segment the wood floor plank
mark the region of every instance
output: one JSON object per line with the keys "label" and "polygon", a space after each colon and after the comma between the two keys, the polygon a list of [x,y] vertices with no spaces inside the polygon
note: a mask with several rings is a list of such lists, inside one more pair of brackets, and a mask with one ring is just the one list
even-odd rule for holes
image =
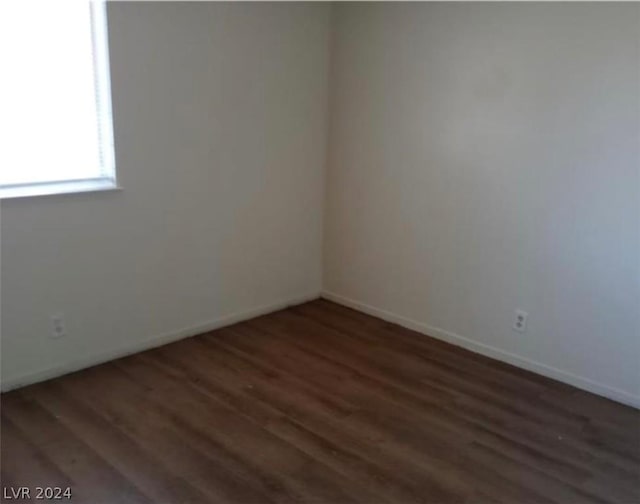
{"label": "wood floor plank", "polygon": [[261,470],[270,474],[297,495],[302,502],[313,502],[319,494],[331,502],[359,502],[361,494],[366,498],[366,488],[356,488],[352,481],[341,478],[327,467],[268,432],[255,423],[248,421],[219,401],[203,401],[205,396],[193,387],[184,387],[177,383],[174,377],[161,372],[158,368],[149,364],[143,356],[131,357],[123,370],[133,381],[162,389],[163,393],[174,399],[169,403],[163,398],[159,400],[176,415],[189,413],[188,417],[192,425],[204,435],[225,444],[227,448],[251,463],[255,470]]}
{"label": "wood floor plank", "polygon": [[0,476],[3,487],[71,486],[74,502],[105,503],[357,504],[479,503],[634,504],[640,501],[640,412],[558,382],[473,353],[322,299],[318,300],[2,395],[2,432]]}
{"label": "wood floor plank", "polygon": [[[402,348],[407,352],[427,357],[433,354],[446,357],[445,361],[438,364],[450,365],[463,364],[455,369],[456,373],[474,371],[473,379],[494,386],[513,385],[518,396],[534,401],[537,408],[544,411],[570,417],[575,421],[588,422],[604,429],[611,429],[617,435],[630,435],[630,441],[637,444],[640,440],[640,432],[637,428],[637,410],[574,388],[570,386],[530,372],[439,342],[432,344],[433,340],[407,329],[384,322],[339,305],[325,301],[294,307],[292,311],[312,318],[321,323],[347,333],[361,335],[374,339],[381,338],[389,345]],[[571,405],[591,401],[587,408],[576,408]],[[597,415],[600,410],[605,415]],[[491,364],[487,370],[487,363]]]}
{"label": "wood floor plank", "polygon": [[[74,498],[83,501],[106,502],[115,501],[123,503],[149,503],[153,502],[145,495],[124,475],[118,472],[72,432],[63,425],[51,414],[32,401],[26,398],[23,392],[17,391],[2,397],[2,414],[21,430],[25,437],[43,453],[72,483]],[[35,487],[29,479],[21,482],[16,474],[14,481],[17,485]],[[75,487],[79,481],[83,482],[82,488]]]}
{"label": "wood floor plank", "polygon": [[[349,432],[340,422],[354,411],[346,412],[332,405],[330,400],[321,398],[309,387],[301,386],[285,374],[274,370],[267,371],[267,367],[254,364],[216,346],[214,355],[222,354],[226,362],[235,364],[236,370],[230,368],[225,374],[211,373],[207,369],[222,367],[222,363],[212,360],[203,362],[202,373],[198,379],[206,380],[213,374],[218,375],[218,384],[222,387],[239,379],[251,380],[246,389],[247,395],[254,403],[258,401],[275,407],[285,414],[282,419],[291,419],[295,422],[279,422],[273,427],[281,436],[284,425],[286,438],[293,431],[297,436],[295,442],[301,442],[300,436],[303,432],[307,435],[304,440],[308,449],[311,442],[317,448],[318,436],[322,438],[320,455],[326,455],[327,447],[332,457],[322,457],[330,464],[339,467],[353,478],[362,477],[365,484],[376,486],[383,475],[379,466],[382,463],[393,478],[384,477],[384,486],[378,490],[378,499],[392,488],[412,488],[411,492],[422,503],[427,495],[437,496],[442,502],[450,500],[458,501],[464,483],[459,480],[453,483],[448,490],[442,486],[442,482],[430,478],[423,468],[409,467],[405,464],[398,466],[401,462],[397,459],[389,461],[390,453],[384,451],[384,458],[372,456],[372,451],[382,452],[377,447],[378,441],[371,441],[371,436],[366,436],[362,439],[357,439],[364,431],[360,429],[353,429]],[[403,477],[398,481],[391,467],[402,468],[400,474],[407,475],[414,474],[413,483]],[[370,445],[368,450],[361,445],[368,441]],[[346,466],[342,464],[346,457],[350,464]],[[313,432],[316,439],[310,438],[308,432]],[[360,472],[354,470],[353,465],[357,465]],[[347,454],[345,446],[353,451]],[[201,351],[199,355],[206,355],[206,351]],[[271,376],[266,381],[263,376]],[[392,502],[397,502],[397,494]],[[406,495],[402,500],[407,502]],[[318,456],[317,450],[313,455]],[[443,480],[448,478],[437,478]]]}
{"label": "wood floor plank", "polygon": [[[511,485],[502,479],[499,474],[469,465],[464,472],[457,473],[451,463],[451,459],[459,460],[460,446],[451,446],[432,436],[418,436],[405,429],[398,431],[394,426],[390,429],[380,428],[380,421],[374,418],[379,415],[374,411],[364,415],[360,411],[340,420],[342,428],[354,437],[360,435],[365,447],[353,438],[349,441],[349,446],[359,451],[365,457],[376,458],[375,450],[383,454],[386,459],[392,458],[393,467],[401,473],[413,475],[414,482],[423,485],[431,480],[435,480],[448,487],[450,492],[457,492],[458,496],[469,493],[470,479],[477,488],[483,488],[487,492],[492,493],[491,485],[499,486],[503,493],[507,489],[512,500],[517,494],[522,502],[526,501],[518,485]],[[295,404],[286,404],[289,414],[308,425],[312,422],[305,416],[295,409]],[[426,452],[415,451],[413,447],[419,442],[427,444]],[[422,489],[427,495],[434,495],[434,487]],[[536,495],[535,502],[545,502],[542,497]],[[386,404],[386,408],[396,409],[396,404]],[[374,453],[366,449],[367,445],[373,445]],[[404,420],[400,423],[407,426],[410,422]],[[274,402],[272,396],[265,399]],[[457,503],[460,499],[453,498]]]}
{"label": "wood floor plank", "polygon": [[[404,409],[402,404],[397,402],[383,402],[369,398],[369,407],[364,406],[350,419],[353,423],[357,418],[359,422],[357,429],[364,431],[371,430],[373,425],[382,423],[383,427],[377,429],[375,435],[381,437],[384,431],[393,431],[393,424],[404,424],[404,432],[397,434],[405,439],[405,444],[415,445],[420,442],[425,443],[426,437],[420,434],[421,430],[430,432],[429,440],[425,451],[429,454],[437,453],[441,459],[447,459],[447,451],[454,453],[461,451],[460,445],[438,443],[438,437],[442,439],[455,439],[459,442],[465,433],[461,431],[442,430],[448,423],[452,423],[450,415],[445,423],[438,424],[431,422],[434,412],[430,410],[430,416],[421,416],[416,410]],[[586,471],[564,466],[560,463],[550,466],[558,472],[558,468],[579,474],[572,482],[579,486],[590,474]],[[274,361],[283,369],[287,367],[287,362],[283,360],[279,362],[277,353],[266,356],[265,361]],[[537,462],[536,454],[531,454],[532,449],[524,452],[531,456],[525,462]],[[370,395],[367,390],[360,388],[356,393],[363,398]],[[482,436],[476,431],[477,438],[494,441],[494,439],[486,436]],[[381,416],[382,412],[396,412],[397,418],[390,417],[389,413]],[[548,482],[553,485],[556,472],[548,472],[554,477]],[[418,416],[417,424],[409,418]],[[342,389],[343,393],[348,386],[343,383]],[[460,459],[454,459],[455,463],[460,463]],[[473,461],[469,461],[468,465],[472,465]],[[478,469],[472,468],[471,473]],[[240,341],[237,338],[230,341]],[[594,501],[599,500],[594,495]],[[472,441],[468,438],[466,443]],[[486,479],[486,473],[482,477]],[[413,431],[410,430],[413,424]]]}
{"label": "wood floor plank", "polygon": [[[72,483],[67,476],[58,469],[56,465],[31,443],[27,437],[3,414],[1,428],[2,438],[1,446],[3,458],[0,468],[0,476],[3,486],[15,489],[24,485],[23,480],[25,474],[29,474],[29,487],[44,487],[48,486],[66,488],[71,487]],[[21,502],[35,502],[34,499],[22,499]],[[1,495],[4,499],[4,490]]]}
{"label": "wood floor plank", "polygon": [[44,384],[34,396],[34,401],[55,416],[60,423],[72,431],[99,455],[129,479],[156,503],[164,503],[178,502],[188,504],[203,503],[211,501],[205,494],[189,484],[185,478],[174,474],[171,467],[159,457],[155,457],[139,444],[135,436],[128,435],[110,424],[107,420],[68,394],[55,382]]}
{"label": "wood floor plank", "polygon": [[[152,385],[134,379],[137,363],[129,357],[123,364],[115,364],[122,372],[114,375],[109,383],[89,382],[90,377],[83,377],[83,383],[72,384],[73,393],[90,402],[91,397],[84,388],[84,383],[91,383],[90,390],[100,390],[100,407],[132,435],[143,440],[159,456],[174,461],[188,478],[209,495],[213,502],[305,502],[304,497],[285,483],[291,471],[303,466],[291,461],[285,452],[280,453],[257,441],[255,433],[249,432],[242,428],[243,424],[223,415],[221,419],[215,414],[221,411],[218,404],[206,404],[192,398],[189,390],[180,390],[176,395],[167,390],[168,380],[149,369],[150,376],[155,379]],[[235,442],[245,443],[256,448],[253,453],[239,453]],[[263,468],[271,463],[273,467]]]}
{"label": "wood floor plank", "polygon": [[[471,402],[475,402],[481,414],[493,414],[494,418],[502,418],[507,425],[517,430],[519,435],[530,436],[538,442],[543,441],[548,446],[556,446],[565,449],[574,449],[587,453],[595,452],[601,454],[607,462],[621,466],[638,468],[637,448],[633,444],[622,448],[611,443],[591,439],[583,434],[581,425],[558,425],[554,416],[548,417],[521,401],[498,397],[490,386],[479,383],[469,383],[463,386],[454,376],[437,377],[437,383],[443,386],[452,387],[464,394],[464,399],[457,402],[462,409]],[[427,398],[423,390],[430,384],[433,377],[437,375],[437,371],[432,371],[428,379],[397,362],[395,366],[386,361],[388,352],[375,352],[363,345],[348,341],[348,334],[323,329],[316,324],[295,320],[289,313],[279,313],[271,317],[262,324],[271,335],[288,338],[294,346],[304,346],[312,352],[321,354],[337,362],[341,362],[363,373],[388,381],[404,391]],[[303,338],[298,337],[301,332],[306,336]],[[453,381],[456,385],[446,385]],[[560,438],[564,443],[557,443]]]}
{"label": "wood floor plank", "polygon": [[237,378],[233,374],[211,373],[210,369],[216,366],[215,362],[203,359],[199,362],[187,361],[184,366],[178,365],[173,358],[162,362],[181,374],[181,378],[195,382],[197,387],[201,387],[207,395],[211,395],[225,402],[242,414],[261,424],[268,430],[325,464],[367,486],[376,489],[375,502],[384,502],[388,494],[387,502],[425,502],[426,478],[422,478],[421,493],[410,489],[403,477],[399,483],[396,473],[389,470],[390,466],[381,468],[370,461],[355,454],[352,448],[357,441],[337,430],[314,409],[319,407],[325,410],[324,414],[330,417],[336,417],[331,409],[325,409],[321,403],[309,406],[310,401],[303,400],[307,407],[296,407],[301,403],[299,394],[278,386],[278,382],[271,381],[269,385],[247,383],[245,380],[254,378],[251,374],[239,375],[245,379],[244,385],[237,386]]}

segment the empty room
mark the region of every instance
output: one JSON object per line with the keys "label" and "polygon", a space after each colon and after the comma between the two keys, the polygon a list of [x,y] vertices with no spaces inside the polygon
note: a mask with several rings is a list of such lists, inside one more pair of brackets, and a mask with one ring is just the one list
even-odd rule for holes
{"label": "empty room", "polygon": [[0,163],[1,368],[0,500],[7,503],[68,502],[95,504],[640,504],[640,2],[262,2],[49,0],[6,2],[0,9],[0,51],[3,63]]}

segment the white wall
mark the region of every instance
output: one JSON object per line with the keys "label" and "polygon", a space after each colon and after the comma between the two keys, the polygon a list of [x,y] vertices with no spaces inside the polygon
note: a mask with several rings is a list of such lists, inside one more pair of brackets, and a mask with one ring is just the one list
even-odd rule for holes
{"label": "white wall", "polygon": [[[122,192],[2,201],[2,384],[5,389],[316,295],[321,287],[323,200],[325,205],[324,288],[333,298],[452,341],[640,406],[640,136],[639,6],[630,4],[341,4],[334,7],[327,195],[324,201],[329,6],[303,4],[179,3],[113,3],[109,4],[112,81],[117,160]],[[57,340],[48,338],[50,313],[65,313],[69,335]],[[511,332],[511,315],[517,306],[530,312],[529,331],[522,336]]]}
{"label": "white wall", "polygon": [[[109,3],[111,67],[117,165],[122,192],[6,200],[2,202],[2,383],[7,388],[136,349],[224,321],[228,315],[246,314],[319,294],[321,283],[322,200],[325,147],[329,9],[327,5],[294,4],[178,3]],[[56,340],[48,338],[50,313],[65,313],[69,336]]]}
{"label": "white wall", "polygon": [[[325,289],[337,299],[466,346],[640,406],[640,82],[640,6],[631,4],[508,4],[460,3],[444,4],[336,4],[332,45],[330,145],[325,226]],[[523,336],[511,330],[511,315],[517,306],[529,312],[529,331]]]}

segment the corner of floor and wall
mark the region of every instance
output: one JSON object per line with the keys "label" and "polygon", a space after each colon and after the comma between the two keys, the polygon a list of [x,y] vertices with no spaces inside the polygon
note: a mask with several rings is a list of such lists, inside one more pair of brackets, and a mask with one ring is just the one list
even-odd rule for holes
{"label": "corner of floor and wall", "polygon": [[[113,102],[120,192],[2,202],[2,386],[4,390],[321,296],[469,349],[640,408],[640,105],[639,39],[640,4],[406,4],[402,3],[286,4],[111,3],[109,9]],[[64,312],[68,335],[50,339],[49,316]],[[516,309],[528,312],[526,332],[511,329]]]}
{"label": "corner of floor and wall", "polygon": [[[322,216],[326,138],[329,5],[302,3],[144,2],[109,2],[108,7],[109,43],[117,173],[123,191],[8,200],[2,200],[2,390],[34,382],[317,297],[321,290]],[[67,335],[52,339],[50,316],[64,314]]]}
{"label": "corner of floor and wall", "polygon": [[[324,246],[324,296],[337,302],[636,407],[640,407],[640,79],[640,6],[627,4],[433,4],[350,3],[334,5],[331,69],[330,124]],[[516,309],[529,313],[524,334],[512,329]]]}

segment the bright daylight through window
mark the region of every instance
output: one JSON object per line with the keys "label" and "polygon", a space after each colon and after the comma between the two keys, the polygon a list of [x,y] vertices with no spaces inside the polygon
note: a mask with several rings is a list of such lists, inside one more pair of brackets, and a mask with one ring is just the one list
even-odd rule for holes
{"label": "bright daylight through window", "polygon": [[0,123],[2,132],[2,146],[0,150],[0,198],[111,189],[116,186],[115,175],[108,58],[106,5],[103,1],[74,0],[52,1],[8,1],[0,7],[0,52],[3,70]]}

